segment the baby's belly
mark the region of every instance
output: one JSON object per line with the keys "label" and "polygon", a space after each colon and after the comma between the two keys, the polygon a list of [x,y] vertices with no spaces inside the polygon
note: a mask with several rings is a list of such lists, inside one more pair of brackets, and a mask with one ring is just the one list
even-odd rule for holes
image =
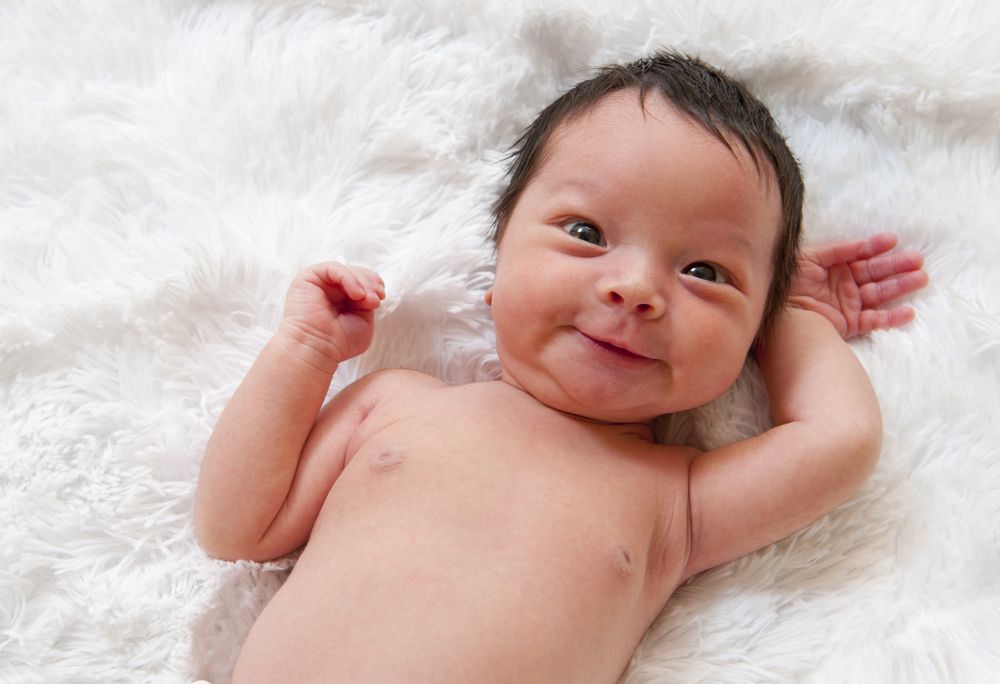
{"label": "baby's belly", "polygon": [[555,454],[528,460],[527,455],[479,453],[457,457],[432,449],[393,450],[380,439],[356,455],[329,494],[309,542],[288,581],[264,611],[244,647],[239,672],[256,672],[266,681],[397,682],[615,682],[673,585],[648,574],[655,512],[645,509],[640,496],[619,497],[603,475]]}

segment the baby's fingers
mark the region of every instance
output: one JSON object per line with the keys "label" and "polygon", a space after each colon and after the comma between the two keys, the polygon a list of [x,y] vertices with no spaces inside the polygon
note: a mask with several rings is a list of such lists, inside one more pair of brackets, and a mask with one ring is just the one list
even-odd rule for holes
{"label": "baby's fingers", "polygon": [[901,274],[918,271],[923,267],[923,256],[917,251],[910,250],[898,253],[886,254],[850,264],[856,282],[862,285],[867,283],[876,282]]}
{"label": "baby's fingers", "polygon": [[913,320],[915,316],[914,310],[908,306],[901,306],[889,309],[879,310],[864,310],[860,316],[858,334],[867,334],[877,329],[888,329],[901,326]]}
{"label": "baby's fingers", "polygon": [[355,307],[363,310],[373,310],[378,308],[385,295],[384,285],[381,278],[371,270],[361,267],[353,267],[349,278],[345,278],[345,285],[349,282],[352,286],[351,291],[345,290]]}
{"label": "baby's fingers", "polygon": [[312,267],[313,272],[318,276],[325,292],[336,305],[342,303],[345,299],[350,301],[352,306],[356,308],[371,310],[377,308],[384,297],[384,287],[381,283],[381,279],[373,272],[366,268],[349,266],[335,262],[326,262]]}
{"label": "baby's fingers", "polygon": [[364,280],[367,284],[369,292],[373,292],[379,300],[384,299],[386,294],[384,281],[378,274],[370,269],[362,267],[356,267],[357,274],[360,279]]}
{"label": "baby's fingers", "polygon": [[859,257],[864,258],[870,258],[887,252],[891,250],[897,245],[898,239],[894,233],[884,232],[870,237],[862,241],[863,245]]}
{"label": "baby's fingers", "polygon": [[850,241],[831,242],[818,245],[810,249],[805,250],[805,254],[825,269],[839,264],[851,264],[880,255],[892,249],[898,243],[895,235],[891,233],[882,233],[868,238]]}
{"label": "baby's fingers", "polygon": [[375,272],[363,267],[357,267],[355,271],[355,276],[364,289],[365,295],[363,299],[356,301],[359,307],[371,310],[378,308],[381,302],[385,297],[385,287],[382,278]]}
{"label": "baby's fingers", "polygon": [[923,270],[915,270],[885,278],[875,282],[868,282],[860,287],[860,293],[863,305],[867,308],[875,308],[885,303],[910,294],[924,287],[928,281],[928,275]]}

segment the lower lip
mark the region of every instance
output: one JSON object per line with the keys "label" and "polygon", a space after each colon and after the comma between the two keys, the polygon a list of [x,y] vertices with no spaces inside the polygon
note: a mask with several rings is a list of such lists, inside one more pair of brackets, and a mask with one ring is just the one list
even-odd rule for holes
{"label": "lower lip", "polygon": [[629,351],[597,340],[581,332],[580,335],[594,347],[608,355],[621,361],[632,364],[642,364],[652,362],[655,360],[639,355],[635,354]]}

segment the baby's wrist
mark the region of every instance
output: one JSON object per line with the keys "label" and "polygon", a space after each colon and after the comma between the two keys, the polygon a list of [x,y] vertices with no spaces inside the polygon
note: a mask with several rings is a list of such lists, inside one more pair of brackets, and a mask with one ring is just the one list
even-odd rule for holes
{"label": "baby's wrist", "polygon": [[295,322],[285,319],[281,324],[273,339],[280,346],[289,354],[322,372],[332,375],[343,360],[336,346],[321,335]]}
{"label": "baby's wrist", "polygon": [[761,364],[776,360],[780,362],[790,341],[794,339],[805,339],[814,340],[832,338],[842,339],[835,325],[823,314],[807,307],[789,305],[784,308],[762,339],[758,340],[754,347],[755,359]]}
{"label": "baby's wrist", "polygon": [[816,325],[824,328],[828,326],[836,329],[836,325],[820,307],[816,306],[811,306],[807,303],[799,303],[790,301],[784,309],[783,314],[791,325]]}

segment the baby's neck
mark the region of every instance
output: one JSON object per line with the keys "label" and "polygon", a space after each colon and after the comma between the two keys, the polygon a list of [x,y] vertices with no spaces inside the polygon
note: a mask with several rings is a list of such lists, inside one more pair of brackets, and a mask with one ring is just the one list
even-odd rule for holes
{"label": "baby's neck", "polygon": [[562,410],[545,403],[523,387],[507,374],[505,372],[499,381],[514,390],[523,393],[539,404],[551,410],[578,421],[618,428],[618,432],[624,435],[632,435],[644,441],[654,443],[655,439],[652,421],[642,422],[618,422],[608,421]]}

